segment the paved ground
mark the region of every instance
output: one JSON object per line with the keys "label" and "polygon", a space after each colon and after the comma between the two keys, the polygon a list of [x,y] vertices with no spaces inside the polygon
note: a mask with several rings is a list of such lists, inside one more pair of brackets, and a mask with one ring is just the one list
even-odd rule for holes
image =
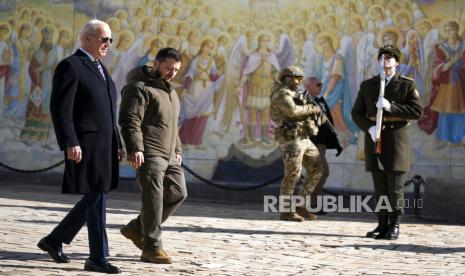
{"label": "paved ground", "polygon": [[[164,228],[164,240],[165,248],[175,261],[172,265],[158,265],[139,262],[140,252],[127,240],[119,234],[119,228],[136,215],[139,207],[137,194],[112,193],[108,205],[108,233],[110,244],[111,262],[123,269],[123,275],[319,275],[356,275],[360,274],[397,275],[465,275],[465,226],[438,224],[409,218],[401,227],[401,237],[396,241],[377,241],[363,237],[364,233],[375,226],[372,216],[335,214],[320,217],[318,221],[295,223],[278,221],[275,214],[264,213],[261,206],[240,204],[208,203],[190,200],[172,217],[168,220]],[[88,251],[86,232],[84,228],[72,244],[63,249],[73,260],[68,264],[58,264],[51,261],[47,254],[40,251],[36,246],[37,241],[51,230],[79,197],[61,195],[57,188],[48,188],[18,185],[11,183],[0,183],[0,275],[88,275],[82,269]]]}

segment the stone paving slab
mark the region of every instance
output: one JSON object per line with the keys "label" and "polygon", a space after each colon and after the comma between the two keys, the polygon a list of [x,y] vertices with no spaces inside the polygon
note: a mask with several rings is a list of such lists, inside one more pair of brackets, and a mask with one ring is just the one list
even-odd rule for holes
{"label": "stone paving slab", "polygon": [[[409,218],[401,226],[401,237],[396,241],[375,240],[364,238],[364,234],[376,226],[371,214],[333,214],[321,216],[319,220],[296,223],[279,221],[276,214],[264,213],[262,206],[239,203],[208,203],[189,199],[177,213],[164,224],[163,240],[166,251],[174,258],[174,264],[161,265],[139,262],[140,251],[119,233],[119,228],[137,215],[139,204],[138,195],[133,193],[110,193],[107,216],[108,226],[107,230],[110,246],[111,262],[122,269],[124,275],[341,275],[465,275],[465,226],[443,224]],[[0,275],[100,275],[95,273],[87,273],[82,270],[88,252],[87,233],[84,227],[70,246],[65,246],[64,250],[73,261],[68,264],[59,264],[52,262],[48,255],[36,247],[38,240],[49,232],[78,200],[79,196],[61,195],[58,188],[48,188],[1,182],[0,187]]]}

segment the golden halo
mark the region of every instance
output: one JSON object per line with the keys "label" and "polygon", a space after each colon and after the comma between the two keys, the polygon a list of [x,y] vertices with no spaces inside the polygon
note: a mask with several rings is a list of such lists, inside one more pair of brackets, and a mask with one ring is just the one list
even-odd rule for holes
{"label": "golden halo", "polygon": [[112,32],[116,31],[121,28],[121,24],[118,18],[114,17],[109,17],[111,18],[107,19],[106,23],[110,26],[112,25],[117,25],[115,26],[117,27],[112,29],[111,26],[110,28]]}
{"label": "golden halo", "polygon": [[221,32],[217,35],[216,39],[218,43],[221,38],[226,38],[227,42],[225,46],[225,47],[229,47],[230,43],[231,43],[232,39],[230,34],[226,32]]}
{"label": "golden halo", "polygon": [[253,42],[253,49],[257,49],[261,39],[262,40],[268,38],[269,40],[269,48],[273,49],[273,45],[275,44],[275,37],[272,32],[271,32],[267,30],[263,30],[258,32],[254,35]]}
{"label": "golden halo", "polygon": [[[321,29],[321,24],[315,21],[311,22],[310,22],[306,24],[306,28],[308,31],[308,35],[313,34],[311,35],[315,36],[319,33],[321,32],[322,28]],[[314,27],[317,27],[318,29],[318,33],[314,33],[313,31]]]}
{"label": "golden halo", "polygon": [[189,25],[187,21],[180,21],[182,20],[178,21],[177,25],[176,26],[176,34],[178,34],[178,33],[181,28],[182,27],[186,29],[188,32],[189,28]]}
{"label": "golden halo", "polygon": [[200,44],[200,48],[199,51],[201,51],[201,50],[206,44],[210,44],[210,45],[213,51],[214,50],[216,46],[216,43],[214,38],[210,36],[203,36],[201,40],[199,46]]}
{"label": "golden halo", "polygon": [[377,35],[377,39],[376,41],[378,45],[378,47],[380,47],[384,46],[383,38],[386,33],[388,33],[392,34],[397,37],[397,41],[396,45],[392,45],[400,49],[402,45],[403,39],[403,37],[399,29],[398,29],[394,27],[388,26],[379,31]]}
{"label": "golden halo", "polygon": [[334,22],[335,27],[338,28],[340,25],[340,21],[338,17],[337,17],[335,13],[329,13],[324,16],[324,17],[320,19],[321,24],[320,25],[324,27],[326,24],[325,22],[329,19]]}
{"label": "golden halo", "polygon": [[[127,29],[118,32],[118,45],[120,40],[123,37],[127,37],[129,41],[128,44],[130,46],[132,45],[135,39],[135,37],[132,31]],[[116,42],[115,44],[117,44]]]}
{"label": "golden halo", "polygon": [[396,0],[390,0],[388,4],[387,2],[386,9],[392,11],[393,14],[396,10],[400,9],[401,6],[400,1]]}
{"label": "golden halo", "polygon": [[166,43],[167,47],[177,48],[181,47],[179,46],[180,42],[180,38],[178,36],[172,35],[174,36],[169,36],[166,41],[167,41]]}
{"label": "golden halo", "polygon": [[413,21],[413,17],[410,11],[404,8],[401,8],[393,13],[392,18],[394,25],[398,27],[410,27],[408,26],[403,26],[401,22],[399,20],[399,16],[403,15],[407,17],[409,21],[408,24],[411,25]]}
{"label": "golden halo", "polygon": [[305,41],[307,38],[307,32],[303,26],[297,26],[293,28],[291,35],[292,39],[296,41],[298,37],[299,32],[300,33],[303,33]]}
{"label": "golden halo", "polygon": [[458,23],[455,19],[449,18],[447,18],[443,20],[442,21],[439,26],[440,26],[440,33],[443,38],[447,37],[446,36],[444,32],[444,27],[447,25],[451,24],[451,23],[455,25],[456,24],[457,29],[458,27],[457,32],[458,32],[460,27]]}
{"label": "golden halo", "polygon": [[354,14],[349,17],[349,22],[352,19],[358,21],[363,31],[366,27],[366,21],[364,17],[359,14]]}
{"label": "golden halo", "polygon": [[155,36],[153,37],[151,37],[148,42],[149,47],[153,47],[152,46],[156,41],[157,43],[156,47],[157,47],[161,48],[166,47],[167,42],[161,37]]}
{"label": "golden halo", "polygon": [[29,28],[29,30],[27,34],[26,33],[26,37],[29,37],[31,35],[32,31],[32,24],[30,22],[26,21],[22,21],[18,22],[17,26],[17,30],[18,36],[20,35],[21,31],[22,28],[27,27]]}
{"label": "golden halo", "polygon": [[422,19],[417,20],[414,25],[415,25],[415,29],[419,30],[418,29],[420,28],[418,27],[425,23],[426,23],[430,25],[430,30],[434,26],[432,21],[430,19],[426,18],[422,18]]}
{"label": "golden halo", "polygon": [[0,24],[0,28],[5,29],[7,30],[7,34],[6,34],[5,38],[8,38],[10,36],[11,32],[11,27],[9,23],[4,21],[1,21]]}
{"label": "golden halo", "polygon": [[61,32],[68,32],[69,34],[69,41],[67,43],[71,42],[71,41],[73,38],[73,33],[71,29],[71,28],[63,26],[64,27],[58,28],[58,39],[59,37]]}
{"label": "golden halo", "polygon": [[114,15],[119,19],[121,18],[119,17],[120,15],[124,16],[124,19],[127,19],[128,15],[127,11],[122,9],[120,9],[116,11]]}
{"label": "golden halo", "polygon": [[42,41],[43,37],[42,36],[42,32],[48,29],[48,30],[52,31],[53,35],[52,36],[52,43],[55,44],[57,42],[58,38],[58,30],[54,25],[50,24],[46,24],[41,28],[40,33],[40,40],[38,41]]}
{"label": "golden halo", "polygon": [[373,11],[376,9],[379,9],[385,18],[385,12],[384,7],[378,4],[374,4],[376,5],[372,5],[368,10],[368,16],[373,19],[374,19],[373,15]]}
{"label": "golden halo", "polygon": [[338,49],[339,45],[339,39],[337,35],[338,34],[327,32],[320,32],[322,33],[318,34],[316,38],[314,43],[315,43],[316,50],[320,53],[323,53],[323,49],[321,44],[318,42],[323,39],[329,40],[332,46],[333,46],[333,50],[335,51]]}

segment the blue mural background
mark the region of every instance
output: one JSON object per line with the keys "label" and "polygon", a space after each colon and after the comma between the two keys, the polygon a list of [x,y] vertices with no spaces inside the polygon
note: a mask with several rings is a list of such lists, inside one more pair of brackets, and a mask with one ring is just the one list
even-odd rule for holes
{"label": "blue mural background", "polygon": [[[63,157],[56,144],[49,112],[50,83],[54,68],[59,61],[79,47],[77,40],[79,29],[88,19],[96,17],[109,23],[113,33],[114,41],[111,51],[104,61],[119,89],[124,86],[126,73],[135,66],[151,63],[158,49],[168,46],[177,48],[183,53],[184,64],[177,78],[182,107],[180,136],[184,145],[184,163],[206,179],[221,181],[260,183],[281,174],[280,153],[273,139],[274,124],[270,119],[266,98],[280,69],[289,64],[296,64],[303,68],[306,77],[316,76],[323,81],[323,94],[330,105],[344,149],[342,155],[336,158],[331,151],[327,153],[331,168],[328,186],[344,189],[371,189],[371,180],[364,171],[363,161],[357,159],[361,134],[353,124],[349,114],[361,81],[378,73],[376,58],[377,47],[387,43],[398,45],[404,54],[398,71],[415,80],[426,113],[420,121],[411,123],[413,164],[411,174],[460,179],[465,179],[465,82],[463,39],[465,35],[465,5],[464,1],[427,0],[417,1],[395,0],[331,1],[243,0],[215,1],[211,0],[137,1],[76,1],[43,0],[39,1],[0,1],[0,162],[16,168],[30,170],[44,168],[61,161]],[[135,172],[123,163],[121,176],[133,176]],[[197,181],[188,174],[188,180]]]}

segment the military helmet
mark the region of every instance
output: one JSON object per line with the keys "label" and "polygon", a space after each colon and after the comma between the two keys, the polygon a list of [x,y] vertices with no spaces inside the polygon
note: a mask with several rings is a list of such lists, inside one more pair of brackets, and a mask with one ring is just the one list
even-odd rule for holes
{"label": "military helmet", "polygon": [[379,49],[378,56],[378,60],[380,60],[382,54],[388,54],[393,56],[398,63],[399,61],[401,56],[401,52],[397,47],[390,45],[385,45]]}
{"label": "military helmet", "polygon": [[289,66],[287,67],[286,67],[280,72],[279,77],[279,81],[281,81],[286,77],[290,77],[295,78],[295,77],[299,78],[303,78],[303,72],[299,67],[295,66]]}

